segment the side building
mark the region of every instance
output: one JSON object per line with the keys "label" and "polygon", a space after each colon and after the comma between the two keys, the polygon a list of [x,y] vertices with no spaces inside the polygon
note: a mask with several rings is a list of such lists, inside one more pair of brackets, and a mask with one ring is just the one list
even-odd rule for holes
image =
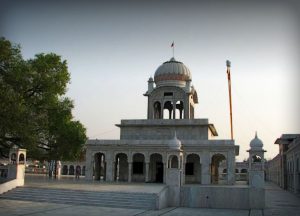
{"label": "side building", "polygon": [[300,134],[282,134],[280,138],[276,139],[275,144],[279,144],[279,154],[271,160],[267,162],[266,176],[267,180],[274,182],[282,188],[290,191],[294,193],[300,193]]}

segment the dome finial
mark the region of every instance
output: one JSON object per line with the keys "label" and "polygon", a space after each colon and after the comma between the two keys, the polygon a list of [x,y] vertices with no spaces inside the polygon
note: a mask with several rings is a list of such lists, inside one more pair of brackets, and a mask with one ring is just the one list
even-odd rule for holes
{"label": "dome finial", "polygon": [[257,131],[255,131],[255,138],[258,138],[257,133]]}

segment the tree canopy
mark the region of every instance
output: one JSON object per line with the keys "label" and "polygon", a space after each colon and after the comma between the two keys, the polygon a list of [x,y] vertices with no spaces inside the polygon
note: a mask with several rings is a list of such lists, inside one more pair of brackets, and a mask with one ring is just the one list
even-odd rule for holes
{"label": "tree canopy", "polygon": [[21,148],[26,148],[28,156],[35,159],[72,160],[77,158],[82,150],[83,146],[87,139],[85,127],[78,121],[74,120],[72,113],[73,103],[70,99],[64,96],[65,95],[70,78],[66,61],[61,59],[61,57],[53,53],[47,54],[38,54],[32,59],[24,60],[21,54],[20,46],[12,43],[4,38],[0,38],[0,152],[1,156],[7,156],[9,149],[15,145]]}

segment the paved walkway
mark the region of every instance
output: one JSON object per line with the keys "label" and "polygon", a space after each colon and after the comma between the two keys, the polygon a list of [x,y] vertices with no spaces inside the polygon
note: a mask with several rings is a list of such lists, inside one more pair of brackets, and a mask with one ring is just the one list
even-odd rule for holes
{"label": "paved walkway", "polygon": [[[61,216],[80,216],[84,215],[89,216],[103,216],[156,216],[160,215],[167,216],[264,216],[300,216],[300,198],[288,192],[281,189],[275,185],[267,182],[266,187],[266,207],[264,211],[250,210],[212,209],[188,208],[168,208],[161,210],[145,210],[137,209],[115,208],[101,207],[76,205],[58,204],[42,202],[36,202],[20,201],[0,199],[0,216],[46,216],[50,215]],[[54,187],[54,185],[58,185],[57,187],[62,187],[63,181],[58,184],[56,180],[52,183],[45,179],[48,183],[48,187]],[[40,181],[27,181],[27,184],[34,184],[41,187],[44,185]],[[75,181],[67,187],[76,187],[78,190],[79,182],[84,183],[83,181],[76,182]],[[149,191],[155,187],[150,184],[148,189]],[[90,186],[86,185],[80,187],[83,189],[85,187],[89,188]],[[118,185],[105,185],[111,187],[115,187]],[[136,190],[140,190],[138,186]]]}
{"label": "paved walkway", "polygon": [[294,194],[291,193],[282,189],[276,185],[272,183],[266,183],[266,194],[265,192],[266,200],[266,206],[264,210],[264,216],[300,216],[300,198]]}

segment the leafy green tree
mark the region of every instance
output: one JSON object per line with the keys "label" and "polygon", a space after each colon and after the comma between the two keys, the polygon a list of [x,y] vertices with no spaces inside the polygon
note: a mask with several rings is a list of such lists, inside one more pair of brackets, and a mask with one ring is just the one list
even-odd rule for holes
{"label": "leafy green tree", "polygon": [[64,97],[70,78],[66,61],[62,61],[60,56],[52,53],[48,54],[38,54],[33,59],[25,60],[22,58],[20,46],[13,44],[4,38],[0,38],[0,154],[6,157],[10,148],[15,145],[22,148],[26,148],[28,152],[28,157],[36,159],[59,160],[72,160],[78,158],[86,140],[86,130],[80,122],[74,120],[72,114],[73,103],[69,98]]}

